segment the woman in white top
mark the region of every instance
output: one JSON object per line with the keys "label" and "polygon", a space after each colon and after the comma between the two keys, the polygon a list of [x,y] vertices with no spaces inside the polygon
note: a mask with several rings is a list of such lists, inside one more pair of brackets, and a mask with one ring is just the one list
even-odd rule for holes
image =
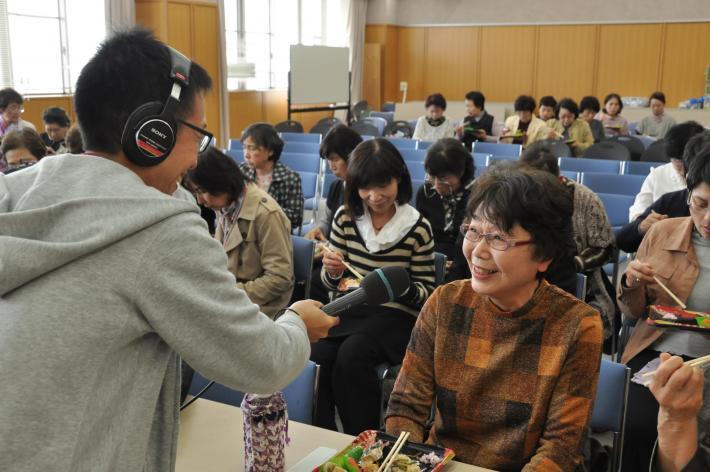
{"label": "woman in white top", "polygon": [[436,93],[429,96],[425,101],[426,115],[420,117],[417,122],[413,136],[413,139],[417,139],[427,141],[436,141],[442,138],[455,136],[455,125],[448,119],[444,115],[447,105],[446,99],[440,93]]}

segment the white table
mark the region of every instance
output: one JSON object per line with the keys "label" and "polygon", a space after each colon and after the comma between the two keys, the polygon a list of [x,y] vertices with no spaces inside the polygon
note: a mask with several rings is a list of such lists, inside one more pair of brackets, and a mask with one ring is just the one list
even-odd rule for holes
{"label": "white table", "polygon": [[[243,421],[241,410],[235,407],[203,399],[199,399],[181,413],[181,423],[178,443],[176,472],[228,472],[243,471],[244,462]],[[286,450],[286,464],[287,470],[320,446],[328,447],[339,451],[353,440],[352,436],[296,422],[290,420],[289,429],[290,444]],[[489,469],[459,463],[454,461],[445,466],[445,472],[481,472]]]}

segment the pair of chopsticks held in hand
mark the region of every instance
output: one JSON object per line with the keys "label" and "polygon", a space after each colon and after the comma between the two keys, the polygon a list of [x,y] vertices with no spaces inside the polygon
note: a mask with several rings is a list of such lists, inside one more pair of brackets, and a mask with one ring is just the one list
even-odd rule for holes
{"label": "pair of chopsticks held in hand", "polygon": [[[342,260],[343,265],[359,280],[361,280],[365,277],[361,274],[348,263],[344,260]],[[328,252],[332,254],[338,254],[327,246],[327,244],[322,244],[321,246],[323,250]]]}
{"label": "pair of chopsticks held in hand", "polygon": [[380,466],[377,470],[377,472],[384,472],[388,470],[391,466],[393,462],[408,439],[411,433],[404,431],[402,431],[388,454],[385,458]]}

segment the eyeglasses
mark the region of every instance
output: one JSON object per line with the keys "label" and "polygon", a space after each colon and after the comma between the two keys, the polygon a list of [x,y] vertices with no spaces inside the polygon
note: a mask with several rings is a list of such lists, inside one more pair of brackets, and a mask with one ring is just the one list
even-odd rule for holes
{"label": "eyeglasses", "polygon": [[507,239],[497,233],[482,233],[472,226],[463,223],[460,227],[460,231],[464,238],[474,243],[479,243],[483,238],[491,248],[501,251],[505,251],[513,247],[531,244],[533,240],[520,241],[513,239]]}
{"label": "eyeglasses", "polygon": [[178,122],[186,126],[194,131],[198,133],[202,136],[201,140],[199,144],[198,151],[200,153],[204,152],[209,146],[213,142],[214,138],[213,134],[186,121],[179,119],[177,119]]}
{"label": "eyeglasses", "polygon": [[24,113],[25,109],[20,105],[16,104],[11,104],[6,107],[6,110],[10,112],[15,112]]}

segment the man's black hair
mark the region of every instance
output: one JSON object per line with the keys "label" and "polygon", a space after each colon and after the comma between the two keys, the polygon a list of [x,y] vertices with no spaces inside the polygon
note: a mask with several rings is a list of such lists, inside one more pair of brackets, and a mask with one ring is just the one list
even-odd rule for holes
{"label": "man's black hair", "polygon": [[666,155],[672,159],[682,159],[683,157],[686,146],[692,137],[704,131],[704,127],[695,121],[688,121],[673,126],[668,131],[664,139],[664,143]]}
{"label": "man's black hair", "polygon": [[43,113],[43,121],[45,125],[50,124],[55,124],[61,127],[65,127],[65,128],[70,126],[70,120],[65,110],[59,107],[50,107],[45,109]]}
{"label": "man's black hair", "polygon": [[476,91],[470,91],[465,95],[465,99],[472,101],[475,106],[483,111],[485,108],[485,97],[482,92]]}
{"label": "man's black hair", "polygon": [[516,112],[521,111],[525,111],[534,112],[536,105],[535,99],[531,96],[526,95],[522,95],[517,97],[514,103],[514,111]]}

